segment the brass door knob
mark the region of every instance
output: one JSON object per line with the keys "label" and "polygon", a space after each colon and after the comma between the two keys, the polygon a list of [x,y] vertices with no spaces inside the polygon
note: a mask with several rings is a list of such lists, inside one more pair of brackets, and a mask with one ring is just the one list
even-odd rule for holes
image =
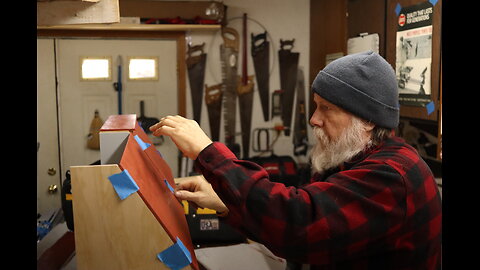
{"label": "brass door knob", "polygon": [[48,192],[52,194],[57,192],[58,188],[57,185],[53,184],[48,187]]}
{"label": "brass door knob", "polygon": [[54,175],[56,174],[56,169],[52,167],[53,168],[49,168],[48,170],[48,174],[53,176]]}

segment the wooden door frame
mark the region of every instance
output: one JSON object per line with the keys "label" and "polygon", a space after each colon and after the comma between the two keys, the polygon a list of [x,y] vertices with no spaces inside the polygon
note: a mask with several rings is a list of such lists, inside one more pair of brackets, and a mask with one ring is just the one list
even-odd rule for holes
{"label": "wooden door frame", "polygon": [[159,39],[157,40],[165,39],[176,40],[177,52],[177,102],[178,114],[186,118],[186,65],[185,56],[186,48],[185,31],[146,31],[112,30],[80,30],[58,29],[37,29],[37,37],[62,38],[110,38],[143,39]]}

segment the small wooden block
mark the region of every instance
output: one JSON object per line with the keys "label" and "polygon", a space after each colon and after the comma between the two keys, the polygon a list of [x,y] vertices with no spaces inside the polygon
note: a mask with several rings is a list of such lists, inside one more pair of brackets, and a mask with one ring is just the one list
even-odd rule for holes
{"label": "small wooden block", "polygon": [[110,115],[104,123],[100,130],[101,131],[109,131],[128,130],[134,130],[136,125],[136,118],[137,118],[135,114],[127,114],[123,115]]}

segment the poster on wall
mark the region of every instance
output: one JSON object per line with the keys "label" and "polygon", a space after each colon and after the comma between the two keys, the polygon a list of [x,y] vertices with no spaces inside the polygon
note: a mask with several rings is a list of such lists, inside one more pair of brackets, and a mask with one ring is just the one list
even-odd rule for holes
{"label": "poster on wall", "polygon": [[433,5],[428,1],[416,5],[400,8],[398,5],[398,25],[396,37],[396,72],[399,94],[399,100],[400,104],[410,106],[424,106],[431,101],[431,73],[432,51],[432,35]]}

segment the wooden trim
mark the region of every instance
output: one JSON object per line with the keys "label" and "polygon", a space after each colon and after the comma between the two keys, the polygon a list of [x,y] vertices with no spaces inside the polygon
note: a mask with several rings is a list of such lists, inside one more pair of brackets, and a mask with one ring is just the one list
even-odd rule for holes
{"label": "wooden trim", "polygon": [[174,39],[177,43],[177,82],[178,104],[178,114],[182,116],[186,117],[186,64],[185,59],[186,49],[185,32],[181,31],[139,31],[117,30],[75,30],[59,28],[60,29],[42,28],[37,29],[37,37],[67,38],[71,37],[76,38],[127,38],[150,39]]}
{"label": "wooden trim", "polygon": [[65,25],[43,26],[37,26],[37,31],[40,30],[94,30],[117,31],[121,30],[126,31],[163,31],[167,32],[176,31],[215,31],[221,28],[221,25],[217,24],[206,25],[188,24],[130,24],[118,23],[116,24],[75,24]]}
{"label": "wooden trim", "polygon": [[185,33],[182,33],[177,36],[177,81],[178,95],[177,99],[178,103],[178,114],[186,118],[186,68],[187,70],[185,56],[187,51],[186,44]]}

